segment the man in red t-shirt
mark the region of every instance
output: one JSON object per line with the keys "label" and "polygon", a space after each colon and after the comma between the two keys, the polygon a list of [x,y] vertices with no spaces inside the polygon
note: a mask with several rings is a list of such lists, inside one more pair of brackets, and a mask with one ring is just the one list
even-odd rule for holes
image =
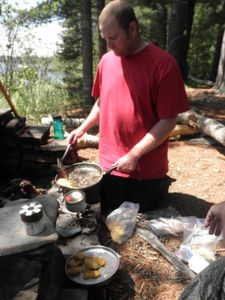
{"label": "man in red t-shirt", "polygon": [[140,37],[138,23],[133,9],[129,5],[122,1],[115,0],[108,3],[99,16],[99,27],[102,37],[106,40],[109,50],[101,59],[98,66],[92,91],[92,96],[98,98],[89,115],[82,125],[71,133],[67,141],[73,143],[99,121],[99,158],[100,164],[104,170],[114,165],[116,169],[109,175],[104,176],[101,185],[101,204],[103,210],[117,208],[122,202],[127,201],[135,202],[140,204],[140,211],[151,210],[164,199],[168,192],[168,180],[166,175],[168,171],[168,160],[167,156],[168,146],[168,136],[176,124],[176,115],[189,109],[189,105],[185,91],[182,77],[175,61],[171,55],[153,44],[149,44]]}

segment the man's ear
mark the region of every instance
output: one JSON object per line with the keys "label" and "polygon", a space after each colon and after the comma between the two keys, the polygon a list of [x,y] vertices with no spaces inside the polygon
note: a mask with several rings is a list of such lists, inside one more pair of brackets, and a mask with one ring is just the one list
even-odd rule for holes
{"label": "man's ear", "polygon": [[132,34],[133,32],[133,34],[137,32],[138,28],[138,26],[136,22],[135,21],[131,21],[129,25],[129,29]]}

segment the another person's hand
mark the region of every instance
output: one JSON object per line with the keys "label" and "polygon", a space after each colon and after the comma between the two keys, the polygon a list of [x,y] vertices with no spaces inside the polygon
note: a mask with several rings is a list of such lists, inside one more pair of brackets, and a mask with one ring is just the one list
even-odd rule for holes
{"label": "another person's hand", "polygon": [[220,203],[219,203],[212,206],[209,210],[206,216],[205,221],[205,227],[207,227],[209,228],[209,232],[210,234],[214,234],[217,236],[219,236],[223,230],[223,235],[225,232],[225,201]]}
{"label": "another person's hand", "polygon": [[79,138],[85,133],[81,126],[71,132],[68,136],[67,139],[67,143],[70,144],[74,144],[76,143],[78,138]]}

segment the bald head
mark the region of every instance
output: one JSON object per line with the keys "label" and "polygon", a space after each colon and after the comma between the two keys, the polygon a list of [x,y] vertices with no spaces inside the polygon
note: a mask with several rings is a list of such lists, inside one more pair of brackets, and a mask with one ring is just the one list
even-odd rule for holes
{"label": "bald head", "polygon": [[104,23],[108,21],[110,19],[116,19],[116,20],[121,28],[126,29],[128,28],[130,23],[134,21],[138,24],[137,17],[136,19],[135,13],[132,7],[124,1],[120,0],[116,0],[109,2],[104,8],[99,17],[99,23]]}
{"label": "bald head", "polygon": [[108,3],[104,8],[101,13],[99,17],[99,28],[102,38],[106,39],[107,48],[113,50],[116,55],[125,57],[133,54],[139,51],[144,45],[139,33],[139,28],[138,24],[133,8],[124,1],[119,0],[115,0]]}

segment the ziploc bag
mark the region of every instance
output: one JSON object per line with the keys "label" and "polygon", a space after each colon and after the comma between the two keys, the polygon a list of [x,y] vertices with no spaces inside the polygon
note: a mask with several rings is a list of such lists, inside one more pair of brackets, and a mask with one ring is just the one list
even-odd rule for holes
{"label": "ziploc bag", "polygon": [[130,238],[133,232],[136,222],[136,220],[139,208],[139,204],[126,201],[125,201],[118,208],[114,210],[107,216],[106,220],[106,224],[110,232],[112,240],[120,244],[122,244],[122,243]]}

